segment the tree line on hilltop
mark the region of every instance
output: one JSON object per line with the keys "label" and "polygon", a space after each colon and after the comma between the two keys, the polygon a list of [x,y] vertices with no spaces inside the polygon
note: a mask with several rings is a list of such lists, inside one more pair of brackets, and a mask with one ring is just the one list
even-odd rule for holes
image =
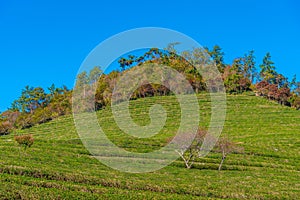
{"label": "tree line on hilltop", "polygon": [[[254,51],[250,51],[243,56],[235,58],[231,64],[224,63],[224,53],[220,47],[216,44],[212,49],[206,48],[201,49],[197,48],[179,53],[175,49],[176,43],[170,45],[165,49],[151,48],[141,55],[129,55],[118,60],[120,70],[115,70],[107,74],[103,73],[100,67],[95,67],[89,72],[83,72],[78,75],[76,80],[75,91],[79,91],[80,98],[84,99],[88,98],[87,105],[78,102],[74,102],[74,108],[78,111],[89,111],[98,110],[110,105],[114,88],[117,81],[121,75],[136,69],[143,64],[162,64],[171,67],[186,77],[195,92],[198,93],[207,91],[207,81],[212,81],[211,85],[218,89],[218,85],[213,86],[214,82],[206,77],[202,77],[200,73],[194,66],[202,60],[206,60],[208,54],[219,71],[227,93],[232,94],[240,94],[246,92],[251,92],[255,94],[277,102],[283,105],[292,107],[296,109],[300,109],[300,82],[297,82],[295,75],[290,82],[284,75],[277,72],[274,62],[271,59],[270,53],[266,53],[261,63],[257,66]],[[22,129],[30,127],[36,124],[41,124],[63,115],[71,114],[72,108],[72,99],[73,91],[64,86],[58,88],[53,85],[47,91],[40,87],[33,87],[27,86],[23,89],[20,97],[12,103],[11,107],[0,115],[0,135],[8,134],[17,129]],[[167,86],[146,82],[134,91],[130,98],[134,99],[155,96],[162,96],[173,94]]]}

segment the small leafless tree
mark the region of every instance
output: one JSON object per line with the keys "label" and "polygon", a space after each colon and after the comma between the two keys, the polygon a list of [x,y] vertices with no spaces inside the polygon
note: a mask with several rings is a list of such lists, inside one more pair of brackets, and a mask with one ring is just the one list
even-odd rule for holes
{"label": "small leafless tree", "polygon": [[[206,132],[205,130],[199,129],[198,130],[195,136],[193,133],[187,133],[181,134],[177,136],[176,141],[178,148],[175,150],[179,155],[184,162],[186,168],[190,169],[192,166],[194,162],[196,157],[198,157],[201,145],[202,145]],[[187,144],[186,141],[190,141],[193,140],[192,144]]]}
{"label": "small leafless tree", "polygon": [[227,138],[220,138],[217,143],[215,147],[216,147],[217,152],[221,152],[222,154],[222,158],[218,168],[219,172],[220,171],[224,162],[226,158],[229,153],[233,153],[234,152],[239,153],[243,151],[243,148],[238,146],[237,145],[237,144],[231,141]]}
{"label": "small leafless tree", "polygon": [[[217,140],[213,135],[209,135],[207,131],[200,128],[199,128],[196,134],[197,135],[190,133],[186,133],[180,134],[176,136],[176,141],[174,141],[177,147],[175,151],[176,151],[184,162],[186,168],[190,169],[194,163],[195,159],[202,156],[200,151],[204,141],[204,139],[213,142]],[[243,152],[243,148],[239,146],[235,143],[231,141],[226,137],[222,137],[224,138],[219,138],[216,144],[215,143],[215,147],[214,151],[217,152],[222,153],[222,157],[218,169],[220,171],[225,160],[228,154],[235,152],[235,153],[239,153]],[[192,139],[194,141],[190,144],[187,144],[187,141],[191,141]],[[171,140],[170,138],[169,141]]]}

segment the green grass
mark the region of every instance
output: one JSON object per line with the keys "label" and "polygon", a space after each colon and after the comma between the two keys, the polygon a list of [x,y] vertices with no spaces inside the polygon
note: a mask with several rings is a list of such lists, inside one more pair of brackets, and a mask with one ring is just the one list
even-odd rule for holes
{"label": "green grass", "polygon": [[[72,117],[68,116],[18,132],[26,134],[30,133],[34,135],[35,141],[34,145],[25,152],[16,143],[13,138],[13,134],[0,137],[0,199],[160,199],[224,199],[299,199],[300,192],[300,112],[257,97],[241,95],[239,96],[227,96],[227,115],[223,133],[244,148],[244,153],[228,155],[221,172],[217,171],[221,155],[217,153],[210,153],[207,157],[198,159],[193,168],[189,170],[184,168],[183,162],[179,160],[160,170],[150,173],[136,174],[124,173],[111,169],[92,157],[82,144],[77,134]],[[113,142],[126,150],[136,152],[147,152],[158,149],[166,144],[167,139],[175,133],[179,125],[180,113],[179,106],[174,97],[157,97],[135,100],[130,103],[130,109],[131,115],[136,123],[142,125],[147,125],[150,121],[148,114],[150,106],[156,103],[163,105],[168,115],[165,127],[158,134],[151,138],[139,139],[124,134],[117,126],[109,109],[105,109],[98,112],[99,123]],[[202,94],[198,96],[200,104],[200,113],[201,119],[200,126],[207,127],[210,120],[210,102],[207,95]]]}

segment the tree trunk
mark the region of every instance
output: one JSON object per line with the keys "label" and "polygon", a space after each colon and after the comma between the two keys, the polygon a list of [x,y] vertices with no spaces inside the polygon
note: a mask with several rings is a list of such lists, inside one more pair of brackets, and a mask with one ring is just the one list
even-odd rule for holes
{"label": "tree trunk", "polygon": [[224,161],[226,157],[225,152],[223,151],[221,163],[219,165],[218,171],[220,171],[222,167]]}

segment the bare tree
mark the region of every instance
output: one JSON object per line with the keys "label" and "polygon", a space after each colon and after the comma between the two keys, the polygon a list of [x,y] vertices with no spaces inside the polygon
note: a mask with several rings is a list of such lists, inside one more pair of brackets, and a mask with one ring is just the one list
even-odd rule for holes
{"label": "bare tree", "polygon": [[220,171],[225,160],[228,154],[234,152],[239,153],[243,151],[243,148],[238,146],[237,145],[237,144],[231,141],[227,138],[220,138],[216,145],[216,147],[217,151],[222,153],[222,158],[218,168],[219,172]]}
{"label": "bare tree", "polygon": [[[188,133],[181,134],[177,136],[176,141],[178,148],[175,150],[179,155],[184,162],[186,168],[190,169],[192,166],[194,162],[196,157],[198,157],[201,146],[203,142],[205,136],[207,132],[206,131],[199,128],[196,134]],[[186,141],[190,141],[193,140],[192,144],[187,144]],[[194,136],[194,140],[193,138]]]}
{"label": "bare tree", "polygon": [[[184,162],[186,168],[189,169],[191,168],[195,161],[195,159],[201,157],[201,153],[200,151],[203,144],[204,140],[215,141],[217,140],[214,136],[210,135],[206,130],[199,128],[198,128],[196,135],[192,133],[183,133],[176,136],[176,141],[172,141],[176,144],[176,151]],[[228,154],[235,152],[236,153],[241,153],[243,152],[243,148],[239,146],[235,143],[231,141],[228,138],[224,137],[223,138],[219,138],[219,139],[216,144],[215,147],[214,151],[217,152],[222,153],[222,157],[218,169],[220,171],[225,160]],[[187,144],[187,141],[194,141],[190,144]],[[171,140],[170,138],[169,141]]]}

